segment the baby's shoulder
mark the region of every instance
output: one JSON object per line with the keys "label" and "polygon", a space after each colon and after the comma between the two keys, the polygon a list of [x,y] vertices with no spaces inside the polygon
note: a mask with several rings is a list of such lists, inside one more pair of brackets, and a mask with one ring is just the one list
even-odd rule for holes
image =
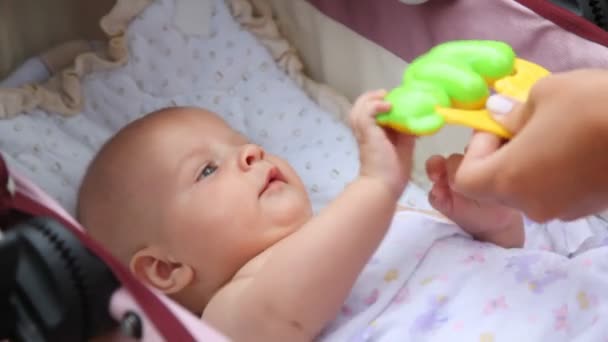
{"label": "baby's shoulder", "polygon": [[247,310],[252,307],[255,302],[252,297],[249,289],[255,278],[268,256],[268,252],[264,252],[252,259],[239,270],[232,279],[213,295],[203,313],[202,318],[211,325],[220,331],[227,332],[237,332],[251,329],[251,325],[255,325],[256,317],[260,318],[259,315],[252,314],[256,310]]}
{"label": "baby's shoulder", "polygon": [[203,313],[203,318],[207,320],[211,319],[212,320],[221,319],[225,317],[229,318],[233,309],[233,305],[237,303],[239,298],[246,288],[252,278],[250,277],[240,277],[242,278],[232,280],[213,295],[206,307]]}
{"label": "baby's shoulder", "polygon": [[253,258],[237,271],[230,281],[219,289],[212,297],[204,311],[203,318],[207,320],[225,319],[233,319],[234,315],[233,310],[238,310],[239,303],[242,303],[244,294],[248,286],[252,281],[268,257],[270,249]]}

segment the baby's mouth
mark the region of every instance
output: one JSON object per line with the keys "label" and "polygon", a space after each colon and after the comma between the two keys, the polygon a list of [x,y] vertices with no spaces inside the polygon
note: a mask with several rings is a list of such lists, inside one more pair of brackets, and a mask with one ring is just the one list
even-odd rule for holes
{"label": "baby's mouth", "polygon": [[267,174],[265,183],[260,192],[260,196],[261,195],[265,192],[274,184],[279,182],[284,183],[285,183],[285,179],[281,172],[280,171],[276,166],[272,166],[269,170]]}

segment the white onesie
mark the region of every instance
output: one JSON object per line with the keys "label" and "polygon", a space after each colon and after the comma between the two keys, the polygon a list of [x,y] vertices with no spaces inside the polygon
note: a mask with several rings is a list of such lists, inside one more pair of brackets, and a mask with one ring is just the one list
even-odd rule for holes
{"label": "white onesie", "polygon": [[513,341],[605,341],[608,336],[608,247],[597,246],[570,257],[554,252],[540,249],[504,249],[492,244],[475,241],[453,224],[419,213],[406,211],[397,213],[386,237],[358,279],[340,314],[325,330],[319,339],[325,341],[478,341],[486,342]]}

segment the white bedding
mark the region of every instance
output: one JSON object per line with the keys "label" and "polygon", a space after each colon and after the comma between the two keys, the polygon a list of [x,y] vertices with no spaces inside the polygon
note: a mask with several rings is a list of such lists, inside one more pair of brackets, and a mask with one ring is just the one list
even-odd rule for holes
{"label": "white bedding", "polygon": [[[352,100],[366,90],[379,88],[390,89],[401,84],[403,73],[409,62],[392,53],[324,14],[306,0],[267,0],[277,12],[282,31],[300,52],[302,59],[313,78],[338,89]],[[418,139],[414,157],[413,180],[416,184],[426,190],[431,186],[425,171],[425,160],[435,154],[461,153],[466,145],[470,135],[470,128],[453,125],[447,125],[435,134]],[[344,51],[349,51],[349,57],[344,59]]]}
{"label": "white bedding", "polygon": [[[489,342],[512,341],[603,341],[608,334],[608,271],[608,246],[600,244],[573,257],[540,249],[505,249],[473,240],[452,224],[416,212],[401,212],[396,216],[386,237],[359,277],[339,316],[325,331],[321,340],[358,342],[369,341],[472,341]],[[575,228],[580,228],[587,223],[581,220]],[[557,233],[552,239],[560,240]]]}
{"label": "white bedding", "polygon": [[[217,112],[233,126],[267,149],[286,157],[305,181],[315,209],[320,208],[343,189],[344,185],[355,176],[358,170],[357,148],[349,129],[331,115],[323,111],[277,67],[267,50],[250,33],[239,26],[222,0],[212,0],[209,31],[196,33],[182,31],[183,23],[176,22],[175,0],[163,0],[155,2],[130,24],[127,33],[130,58],[125,66],[115,70],[92,73],[84,78],[85,107],[81,114],[67,118],[37,110],[0,123],[0,150],[4,152],[10,165],[18,169],[58,200],[69,212],[74,213],[77,188],[87,164],[101,144],[126,123],[159,108],[175,105],[201,106]],[[409,204],[428,207],[424,193],[414,188],[410,197],[402,199]]]}

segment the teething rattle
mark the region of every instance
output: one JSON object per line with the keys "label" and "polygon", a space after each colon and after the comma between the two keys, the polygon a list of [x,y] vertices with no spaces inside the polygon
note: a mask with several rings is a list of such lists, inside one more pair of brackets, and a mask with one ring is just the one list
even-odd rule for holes
{"label": "teething rattle", "polygon": [[385,99],[392,104],[391,111],[378,115],[377,122],[381,125],[390,127],[398,131],[418,135],[427,135],[435,133],[446,123],[462,125],[492,133],[504,138],[511,138],[512,134],[493,118],[489,112],[483,108],[492,87],[496,92],[522,102],[526,100],[530,89],[535,82],[550,73],[543,67],[516,57],[512,48],[506,43],[495,41],[486,41],[467,40],[449,42],[438,45],[425,54],[415,59],[405,71],[402,84],[389,92]]}

